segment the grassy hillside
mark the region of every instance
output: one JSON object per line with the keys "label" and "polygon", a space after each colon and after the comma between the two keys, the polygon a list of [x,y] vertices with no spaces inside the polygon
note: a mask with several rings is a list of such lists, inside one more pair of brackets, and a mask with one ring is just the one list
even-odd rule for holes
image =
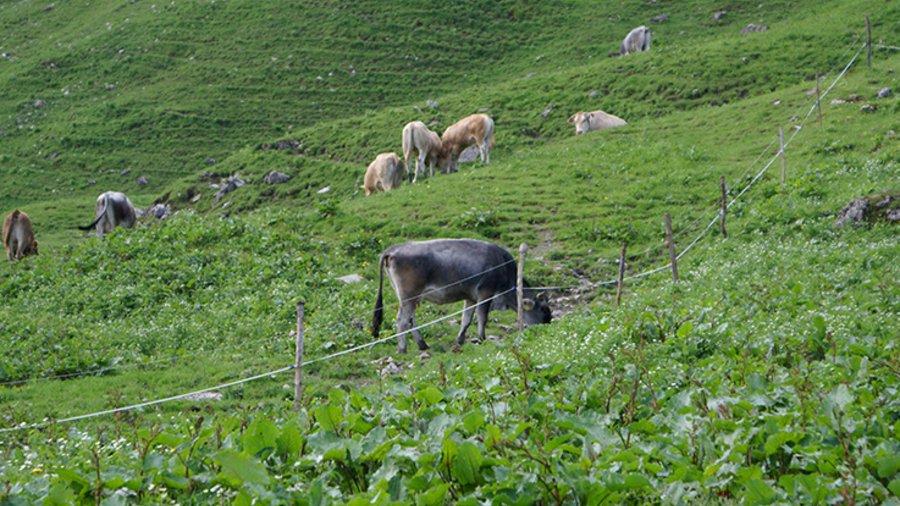
{"label": "grassy hillside", "polygon": [[[0,204],[23,208],[33,216],[43,254],[0,268],[0,472],[3,503],[355,503],[401,504],[662,503],[892,503],[900,494],[897,337],[900,333],[896,224],[834,228],[835,213],[857,195],[898,191],[898,52],[878,48],[872,69],[858,61],[824,100],[822,121],[804,120],[816,74],[829,86],[862,45],[862,14],[871,14],[876,41],[897,47],[900,8],[878,0],[725,5],[706,1],[598,5],[594,2],[469,2],[423,7],[415,3],[322,2],[293,6],[236,1],[157,4],[100,0],[88,3],[7,2],[0,7],[0,122]],[[581,287],[552,293],[556,322],[517,334],[510,313],[493,312],[488,333],[501,338],[450,353],[457,318],[423,329],[432,357],[398,356],[391,342],[304,367],[305,399],[295,413],[290,374],[264,375],[293,363],[294,302],[306,301],[306,360],[367,343],[379,253],[392,242],[441,236],[480,237],[510,248],[529,242],[528,276],[537,284]],[[366,199],[358,189],[362,169],[377,152],[399,149],[399,132],[405,122],[420,118],[441,130],[460,116],[486,109],[498,125],[492,166],[478,164]],[[679,251],[699,235],[718,210],[720,175],[734,199],[775,153],[778,127],[789,136],[786,185],[778,183],[778,162],[729,211],[727,240],[714,227],[679,264],[682,280],[674,286],[667,272],[628,282],[622,307],[614,307],[611,287],[594,283],[614,278],[621,241],[629,242],[628,275],[667,263],[661,216],[672,214]],[[95,240],[71,229],[89,220],[95,194],[111,188],[127,191],[140,206],[164,199],[178,210],[172,217]],[[183,400],[62,424],[34,424],[150,401],[258,375],[259,380],[216,390],[214,400]],[[572,112],[599,108],[627,118],[628,127],[576,137],[565,120]],[[658,14],[652,52],[610,59],[628,30]],[[211,180],[239,172],[248,184],[214,204]],[[460,308],[424,304],[418,322],[433,321]],[[270,169],[293,176],[282,186],[261,183]],[[739,33],[750,22],[770,26],[766,33]],[[346,285],[335,278],[354,272],[365,281]],[[281,140],[297,141],[291,149],[260,149]],[[401,374],[383,374],[387,363]]]}

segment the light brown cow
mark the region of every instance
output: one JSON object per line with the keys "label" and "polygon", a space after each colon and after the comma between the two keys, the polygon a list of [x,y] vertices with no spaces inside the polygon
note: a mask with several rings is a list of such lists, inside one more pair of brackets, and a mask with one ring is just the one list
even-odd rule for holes
{"label": "light brown cow", "polygon": [[[412,174],[412,182],[415,183],[420,171],[424,175],[426,161],[429,165],[429,177],[434,177],[434,168],[442,151],[442,142],[438,134],[432,131],[421,121],[413,121],[404,126],[402,133],[402,146],[407,174]],[[414,150],[417,155],[415,162],[415,173],[411,172],[411,158]]]}
{"label": "light brown cow", "polygon": [[98,238],[102,238],[104,233],[110,233],[116,226],[121,226],[125,228],[132,228],[136,222],[137,216],[137,211],[127,196],[123,193],[110,191],[102,194],[97,199],[95,207],[95,219],[90,225],[77,227],[82,230],[89,230],[96,226],[96,230]]}
{"label": "light brown cow", "polygon": [[637,52],[649,51],[651,44],[651,33],[650,29],[642,25],[630,31],[623,41],[620,47],[620,54],[625,55]]}
{"label": "light brown cow", "polygon": [[400,159],[394,152],[379,154],[375,159],[367,168],[364,178],[364,183],[361,187],[367,196],[378,191],[390,191],[400,185],[404,175],[404,166]]}
{"label": "light brown cow", "polygon": [[34,254],[38,255],[38,242],[34,239],[34,235],[31,220],[27,214],[16,209],[5,218],[2,229],[2,237],[3,243],[7,251],[9,261],[19,260],[25,256]]}
{"label": "light brown cow", "polygon": [[490,153],[494,143],[494,122],[490,117],[484,114],[475,114],[466,117],[447,128],[441,137],[443,148],[439,166],[446,173],[458,171],[459,155],[464,149],[473,144],[478,146],[481,161],[487,165],[490,165]]}
{"label": "light brown cow", "polygon": [[607,113],[601,110],[591,112],[577,112],[568,119],[568,124],[574,124],[576,129],[576,135],[583,134],[595,130],[599,130],[621,126],[628,124],[624,120],[616,116]]}

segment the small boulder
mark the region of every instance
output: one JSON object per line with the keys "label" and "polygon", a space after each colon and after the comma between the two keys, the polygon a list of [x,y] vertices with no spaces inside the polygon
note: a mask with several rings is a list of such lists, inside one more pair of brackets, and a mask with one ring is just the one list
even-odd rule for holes
{"label": "small boulder", "polygon": [[169,204],[157,203],[152,206],[146,210],[145,214],[156,218],[161,220],[167,218],[171,212],[171,208]]}
{"label": "small boulder", "polygon": [[364,281],[364,279],[361,275],[357,274],[348,275],[336,278],[336,280],[349,284],[358,283]]}
{"label": "small boulder", "polygon": [[555,105],[551,104],[549,104],[544,110],[541,114],[542,117],[546,119],[552,112],[555,108]]}
{"label": "small boulder", "polygon": [[768,30],[768,25],[756,25],[751,23],[741,30],[741,33],[744,34],[754,32],[764,32]]}
{"label": "small boulder", "polygon": [[878,98],[887,98],[892,94],[892,90],[887,87],[880,89],[877,95]]}
{"label": "small boulder", "polygon": [[467,163],[472,162],[479,159],[479,150],[477,145],[472,145],[474,146],[470,146],[460,153],[459,159],[459,163]]}
{"label": "small boulder", "polygon": [[878,109],[877,105],[871,104],[865,104],[860,107],[860,111],[862,112],[869,113],[873,113],[877,111]]}
{"label": "small boulder", "polygon": [[727,12],[728,11],[716,11],[712,16],[713,21],[721,21],[726,16]]}
{"label": "small boulder", "polygon": [[136,184],[143,186],[148,184],[148,181],[146,177],[145,176],[141,176],[136,179]]}
{"label": "small boulder", "polygon": [[837,228],[848,224],[859,225],[881,221],[892,223],[900,222],[900,192],[886,192],[855,198],[839,212],[834,224]]}
{"label": "small boulder", "polygon": [[661,23],[666,22],[669,20],[669,16],[666,14],[661,14],[659,15],[653,16],[650,21],[653,23]]}
{"label": "small boulder", "polygon": [[286,174],[278,172],[273,170],[265,176],[264,181],[267,184],[281,184],[286,182],[290,180],[290,176]]}
{"label": "small boulder", "polygon": [[430,100],[426,100],[426,105],[432,109],[436,109],[439,107],[439,103],[435,101],[428,99]]}
{"label": "small boulder", "polygon": [[215,202],[218,203],[226,194],[231,192],[244,185],[245,181],[236,173],[225,180],[225,182],[220,185],[219,189],[215,195]]}

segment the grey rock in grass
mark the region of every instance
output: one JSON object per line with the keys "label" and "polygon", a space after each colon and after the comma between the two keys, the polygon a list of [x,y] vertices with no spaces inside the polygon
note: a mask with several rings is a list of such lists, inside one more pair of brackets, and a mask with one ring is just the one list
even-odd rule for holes
{"label": "grey rock in grass", "polygon": [[436,109],[439,107],[439,103],[430,99],[426,100],[426,105],[432,109]]}
{"label": "grey rock in grass", "polygon": [[152,206],[146,210],[145,214],[156,218],[161,220],[167,218],[171,212],[171,208],[169,204],[157,203]]}
{"label": "grey rock in grass", "polygon": [[878,95],[877,93],[878,98],[887,98],[892,94],[892,90],[890,88],[886,87],[879,90]]}
{"label": "grey rock in grass", "polygon": [[220,185],[219,189],[215,195],[215,202],[218,203],[226,194],[231,192],[244,185],[245,181],[236,173],[225,180],[225,182]]}
{"label": "grey rock in grass", "polygon": [[555,109],[555,105],[551,104],[549,104],[544,110],[541,114],[543,118],[547,119],[552,112]]}
{"label": "grey rock in grass", "polygon": [[865,104],[859,108],[861,112],[871,113],[876,112],[878,109],[877,105],[871,104]]}
{"label": "grey rock in grass", "polygon": [[764,32],[768,30],[768,25],[758,25],[751,23],[741,30],[741,33],[744,34],[754,32]]}
{"label": "grey rock in grass", "polygon": [[364,279],[361,275],[357,274],[348,275],[336,278],[336,280],[349,284],[358,283],[364,281]]}
{"label": "grey rock in grass", "polygon": [[661,23],[666,22],[669,20],[669,16],[666,14],[662,14],[654,16],[650,19],[651,22],[656,23]]}
{"label": "grey rock in grass", "polygon": [[728,11],[717,11],[712,15],[712,19],[715,21],[721,21],[726,16],[727,12]]}
{"label": "grey rock in grass", "polygon": [[900,220],[900,192],[876,193],[868,196],[855,198],[839,212],[834,224],[837,228],[848,224],[859,225],[881,221],[896,223]]}
{"label": "grey rock in grass", "polygon": [[146,177],[145,176],[141,176],[136,179],[136,184],[143,186],[148,184],[148,181]]}
{"label": "grey rock in grass", "polygon": [[38,99],[34,101],[33,106],[35,108],[42,108],[46,106],[46,102],[44,100]]}
{"label": "grey rock in grass", "polygon": [[286,174],[274,170],[265,175],[264,182],[267,184],[281,184],[286,182],[290,180],[290,176]]}

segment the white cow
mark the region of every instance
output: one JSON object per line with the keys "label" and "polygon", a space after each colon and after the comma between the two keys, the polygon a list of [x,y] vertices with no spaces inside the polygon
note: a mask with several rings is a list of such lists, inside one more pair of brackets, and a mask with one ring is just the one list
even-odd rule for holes
{"label": "white cow", "polygon": [[446,173],[458,171],[459,155],[464,149],[473,144],[478,146],[481,161],[487,165],[490,165],[490,153],[494,143],[494,122],[490,117],[484,114],[474,114],[460,120],[446,129],[441,137],[443,148],[439,166]]}
{"label": "white cow", "polygon": [[574,124],[576,129],[576,135],[583,134],[593,130],[599,130],[621,126],[628,124],[624,120],[616,116],[607,113],[601,110],[589,112],[578,112],[568,118],[568,124]]}
{"label": "white cow", "polygon": [[110,191],[102,194],[98,197],[95,208],[95,219],[89,226],[79,226],[78,229],[87,230],[96,227],[97,234],[98,238],[102,238],[104,233],[108,233],[118,226],[122,226],[126,228],[132,228],[136,222],[137,216],[137,211],[127,196],[123,193]]}
{"label": "white cow", "polygon": [[647,51],[651,48],[651,33],[650,29],[642,25],[630,31],[623,41],[620,47],[620,55],[626,55],[631,53]]}
{"label": "white cow", "polygon": [[375,159],[367,168],[364,178],[364,183],[361,187],[367,196],[378,191],[389,191],[399,186],[403,178],[404,172],[404,166],[395,152],[379,154]]}
{"label": "white cow", "polygon": [[[402,146],[407,174],[412,174],[412,182],[415,183],[420,171],[424,174],[426,161],[429,165],[429,177],[434,177],[434,168],[442,151],[442,142],[438,134],[432,131],[421,121],[413,121],[404,126],[402,133]],[[415,172],[411,173],[411,158],[414,150],[417,154],[415,165]]]}

